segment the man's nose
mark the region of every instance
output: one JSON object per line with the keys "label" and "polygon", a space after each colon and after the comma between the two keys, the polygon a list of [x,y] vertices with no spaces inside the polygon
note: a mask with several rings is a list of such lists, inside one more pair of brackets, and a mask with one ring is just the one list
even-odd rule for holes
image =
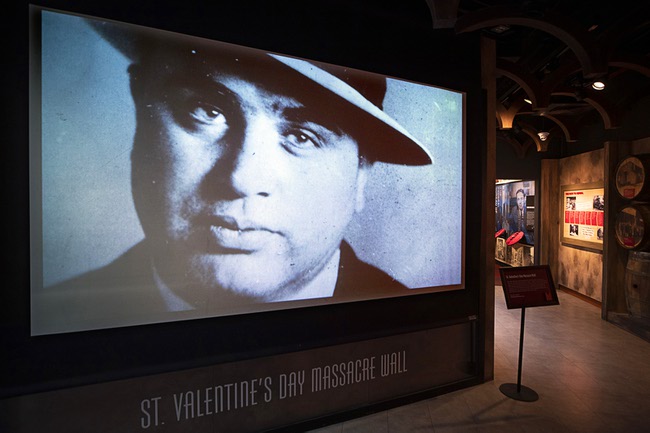
{"label": "man's nose", "polygon": [[239,145],[234,147],[232,170],[230,174],[230,184],[237,195],[242,197],[251,196],[269,196],[275,188],[282,169],[282,162],[278,155],[280,148],[279,143],[280,135],[277,127],[272,120],[264,116],[258,116],[248,119]]}

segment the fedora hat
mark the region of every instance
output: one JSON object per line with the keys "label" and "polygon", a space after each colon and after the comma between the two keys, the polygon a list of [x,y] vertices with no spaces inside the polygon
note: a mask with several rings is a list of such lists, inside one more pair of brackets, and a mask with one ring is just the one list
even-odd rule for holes
{"label": "fedora hat", "polygon": [[352,126],[350,134],[359,142],[360,152],[370,160],[403,165],[425,165],[433,163],[431,155],[423,144],[383,110],[383,101],[386,91],[386,79],[380,75],[309,60],[287,56],[215,41],[127,24],[87,18],[90,25],[99,35],[135,64],[143,64],[165,56],[169,59],[177,59],[180,52],[183,58],[204,64],[215,58],[223,65],[225,58],[229,58],[241,68],[253,64],[251,59],[255,59],[255,67],[269,75],[269,66],[281,70],[285,74],[280,80],[295,87],[295,77],[316,85],[320,91],[316,92],[321,98],[331,98],[325,106],[338,108],[332,114],[346,117],[345,121]]}

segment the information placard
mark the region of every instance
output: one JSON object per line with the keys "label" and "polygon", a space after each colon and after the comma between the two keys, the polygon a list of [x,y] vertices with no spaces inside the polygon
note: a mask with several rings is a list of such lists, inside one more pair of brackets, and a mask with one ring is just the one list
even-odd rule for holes
{"label": "information placard", "polygon": [[508,309],[514,309],[552,305],[558,305],[559,303],[555,286],[553,282],[552,276],[548,265],[540,265],[538,266],[533,266],[506,268],[500,268],[500,272],[506,303]]}
{"label": "information placard", "polygon": [[560,221],[562,221],[561,242],[566,245],[587,248],[602,252],[604,235],[604,212],[605,204],[604,189],[602,181],[588,184],[568,185],[562,186],[562,203]]}

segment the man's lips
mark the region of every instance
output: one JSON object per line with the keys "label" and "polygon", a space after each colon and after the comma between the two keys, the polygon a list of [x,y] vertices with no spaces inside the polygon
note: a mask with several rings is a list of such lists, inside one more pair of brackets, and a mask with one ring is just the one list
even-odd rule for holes
{"label": "man's lips", "polygon": [[263,225],[250,220],[240,220],[227,216],[209,216],[211,217],[201,218],[201,225],[207,228],[208,233],[209,245],[216,247],[226,253],[252,253],[265,247],[278,233]]}

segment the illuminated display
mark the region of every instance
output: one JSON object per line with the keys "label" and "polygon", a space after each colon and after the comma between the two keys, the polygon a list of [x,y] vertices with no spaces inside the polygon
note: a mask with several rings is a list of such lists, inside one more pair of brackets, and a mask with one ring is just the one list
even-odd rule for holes
{"label": "illuminated display", "polygon": [[33,76],[32,130],[41,132],[32,136],[32,335],[37,335],[221,316],[417,294],[464,288],[464,135],[465,97],[463,93],[351,69],[223,43],[44,10],[41,14],[42,34]]}

